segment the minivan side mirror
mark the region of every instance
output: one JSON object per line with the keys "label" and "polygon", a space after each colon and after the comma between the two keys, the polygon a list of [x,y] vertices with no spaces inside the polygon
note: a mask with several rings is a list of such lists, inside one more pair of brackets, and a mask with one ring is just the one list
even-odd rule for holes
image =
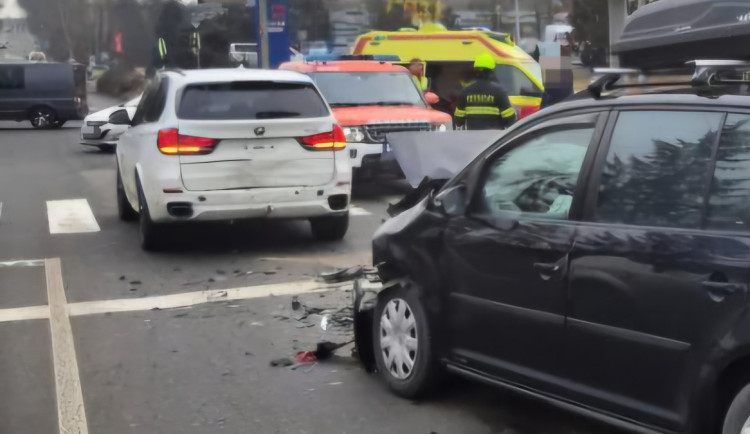
{"label": "minivan side mirror", "polygon": [[451,217],[464,215],[467,207],[467,196],[466,187],[463,185],[455,185],[440,192],[434,197],[433,202],[434,206],[444,214]]}
{"label": "minivan side mirror", "polygon": [[108,123],[115,125],[131,125],[131,120],[129,116],[127,111],[123,109],[124,110],[118,110],[112,113],[109,118]]}
{"label": "minivan side mirror", "polygon": [[440,100],[439,96],[433,92],[428,91],[424,93],[424,96],[427,103],[431,105],[437,104]]}

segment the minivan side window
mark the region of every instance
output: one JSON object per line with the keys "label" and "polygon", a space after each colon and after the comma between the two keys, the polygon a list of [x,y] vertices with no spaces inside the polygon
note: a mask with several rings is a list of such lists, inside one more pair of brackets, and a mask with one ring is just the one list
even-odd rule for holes
{"label": "minivan side window", "polygon": [[522,142],[489,163],[475,199],[470,209],[470,215],[489,222],[510,213],[530,213],[542,216],[561,219],[566,219],[573,200],[573,196],[582,164],[595,130],[595,123],[562,125],[545,129],[525,139],[521,138]]}
{"label": "minivan side window", "polygon": [[0,90],[14,90],[23,89],[25,84],[24,73],[24,67],[22,66],[0,65]]}
{"label": "minivan side window", "polygon": [[594,219],[599,222],[665,227],[700,228],[704,205],[705,185],[711,170],[711,152],[719,133],[723,114],[714,112],[636,111],[620,113],[611,140],[602,172]]}
{"label": "minivan side window", "polygon": [[722,129],[708,203],[708,209],[706,217],[706,225],[708,229],[727,230],[739,230],[746,231],[750,230],[750,115],[744,114],[729,114]]}

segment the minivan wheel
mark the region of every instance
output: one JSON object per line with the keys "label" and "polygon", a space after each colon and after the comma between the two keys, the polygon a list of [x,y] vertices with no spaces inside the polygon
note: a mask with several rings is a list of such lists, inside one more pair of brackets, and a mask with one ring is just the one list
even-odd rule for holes
{"label": "minivan wheel", "polygon": [[142,249],[149,251],[154,251],[159,250],[162,246],[162,239],[159,226],[152,221],[148,207],[142,187],[139,180],[138,183],[139,213],[139,229],[140,241]]}
{"label": "minivan wheel", "polygon": [[311,218],[310,221],[312,232],[314,237],[319,240],[330,241],[341,240],[345,235],[348,229],[349,221],[349,215],[347,211],[345,214]]}
{"label": "minivan wheel", "polygon": [[119,169],[119,166],[117,169],[117,187],[116,185],[117,201],[118,215],[121,221],[134,221],[138,219],[139,215],[133,208],[129,202],[126,195],[123,184]]}
{"label": "minivan wheel", "polygon": [[750,383],[739,391],[732,401],[726,414],[723,425],[722,434],[750,434]]}
{"label": "minivan wheel", "polygon": [[30,112],[29,117],[31,124],[34,128],[41,129],[52,128],[58,125],[62,126],[56,115],[55,111],[48,107],[42,106],[33,108]]}
{"label": "minivan wheel", "polygon": [[373,343],[377,369],[392,391],[402,397],[412,399],[424,396],[439,383],[440,370],[435,353],[434,339],[426,317],[425,311],[415,289],[400,287],[380,293],[373,317]]}

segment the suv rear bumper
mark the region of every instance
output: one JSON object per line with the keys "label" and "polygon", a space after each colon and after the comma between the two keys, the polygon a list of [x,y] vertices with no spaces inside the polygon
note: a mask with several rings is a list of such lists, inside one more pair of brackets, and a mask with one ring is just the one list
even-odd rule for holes
{"label": "suv rear bumper", "polygon": [[[159,192],[148,198],[149,211],[154,222],[208,221],[257,218],[307,218],[342,213],[348,210],[351,188],[350,182],[339,182],[318,186],[266,188],[208,191],[184,191],[180,193],[169,193]],[[177,204],[181,207],[189,206],[191,210],[190,215],[185,217],[176,217],[168,212],[168,204]],[[340,202],[342,196],[346,196],[346,205],[342,208]],[[335,199],[329,202],[332,195],[339,199],[339,204]]]}

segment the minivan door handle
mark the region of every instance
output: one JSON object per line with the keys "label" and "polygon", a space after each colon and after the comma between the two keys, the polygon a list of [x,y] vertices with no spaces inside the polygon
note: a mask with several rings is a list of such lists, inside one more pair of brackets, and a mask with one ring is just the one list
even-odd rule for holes
{"label": "minivan door handle", "polygon": [[702,285],[707,291],[715,293],[720,293],[724,295],[732,294],[739,290],[742,287],[738,284],[729,282],[725,282],[709,281],[711,280],[702,282]]}
{"label": "minivan door handle", "polygon": [[542,280],[548,280],[560,272],[567,257],[562,258],[564,259],[554,263],[547,263],[539,262],[533,263],[533,267],[538,273]]}

